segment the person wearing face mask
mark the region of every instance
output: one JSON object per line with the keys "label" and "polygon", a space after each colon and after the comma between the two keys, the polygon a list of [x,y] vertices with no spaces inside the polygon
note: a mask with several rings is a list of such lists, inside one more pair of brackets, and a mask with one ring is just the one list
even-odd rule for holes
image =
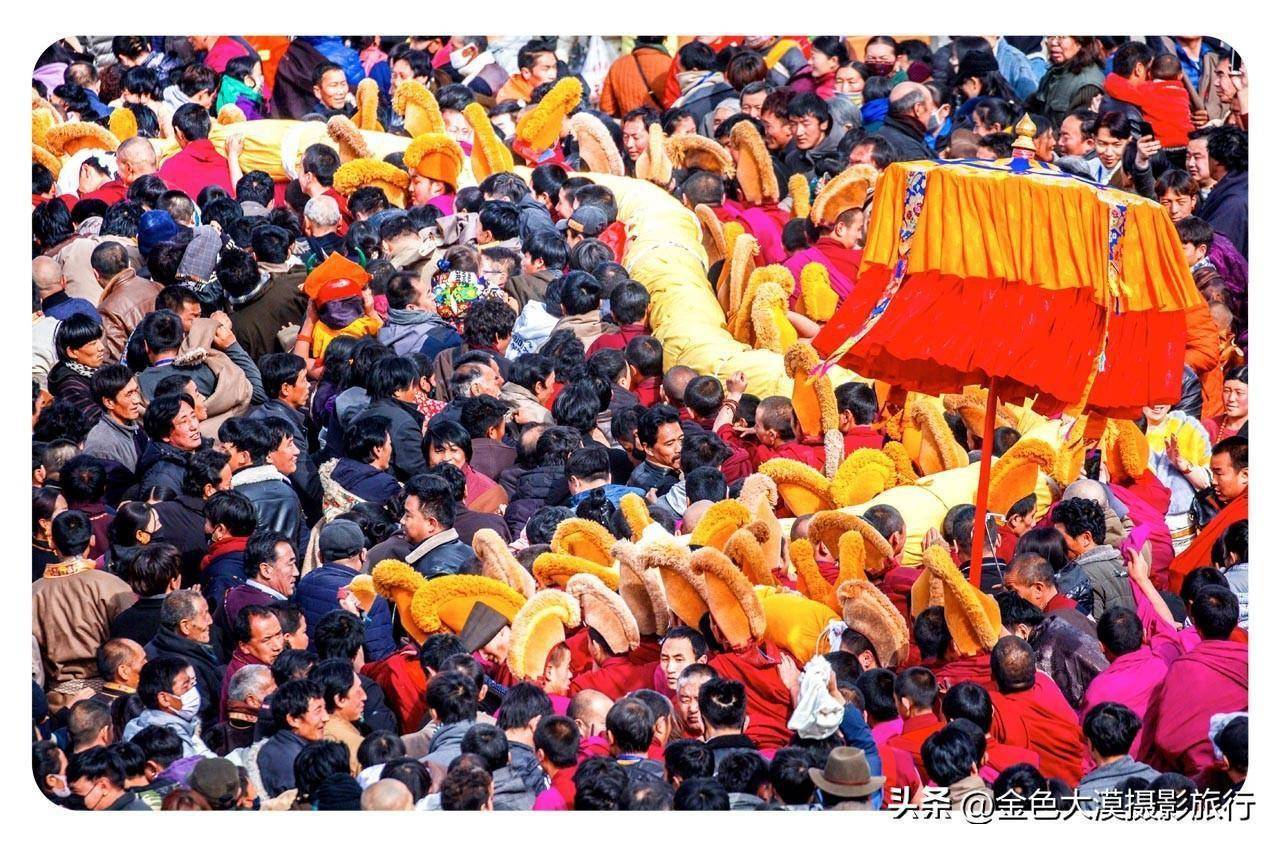
{"label": "person wearing face mask", "polygon": [[888,78],[896,84],[906,79],[905,73],[900,72],[898,65],[898,42],[892,36],[874,36],[868,40],[864,48],[863,61],[871,75],[881,77]]}
{"label": "person wearing face mask", "polygon": [[42,793],[49,802],[60,806],[66,804],[72,793],[67,780],[68,757],[59,747],[56,740],[40,740],[33,745],[33,774]]}
{"label": "person wearing face mask", "polygon": [[144,707],[142,713],[126,724],[122,739],[128,741],[141,730],[150,726],[165,726],[175,731],[182,740],[184,757],[198,756],[215,757],[200,736],[200,713],[203,702],[197,683],[196,672],[190,663],[175,657],[160,657],[150,661],[144,666],[139,678],[137,694]]}
{"label": "person wearing face mask", "polygon": [[926,135],[937,131],[943,119],[937,106],[927,88],[922,84],[908,81],[900,83],[889,92],[889,112],[879,132],[889,143],[899,161],[930,160],[936,157],[925,141]]}
{"label": "person wearing face mask", "polygon": [[126,774],[124,764],[117,752],[104,748],[96,748],[76,756],[66,767],[66,780],[71,790],[64,803],[66,807],[94,811],[153,810],[132,791],[125,789]]}
{"label": "person wearing face mask", "polygon": [[461,83],[483,100],[482,105],[489,107],[509,77],[490,51],[487,37],[476,35],[452,36],[450,43],[449,61],[452,68],[461,79]]}

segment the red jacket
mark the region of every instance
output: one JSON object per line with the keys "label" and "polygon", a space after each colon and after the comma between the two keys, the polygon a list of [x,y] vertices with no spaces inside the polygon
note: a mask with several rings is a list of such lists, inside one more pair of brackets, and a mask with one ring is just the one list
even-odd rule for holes
{"label": "red jacket", "polygon": [[201,190],[208,185],[217,185],[225,189],[230,196],[235,196],[235,189],[230,180],[228,160],[219,154],[207,138],[192,142],[170,158],[159,168],[158,175],[167,185],[186,194],[194,200]]}
{"label": "red jacket", "polygon": [[575,694],[582,690],[596,690],[615,700],[641,689],[649,688],[652,684],[655,661],[641,663],[633,662],[633,654],[609,657],[599,668],[574,677],[571,683],[571,693]]}
{"label": "red jacket", "polygon": [[1157,80],[1135,83],[1112,72],[1105,78],[1103,87],[1106,94],[1118,100],[1137,106],[1151,126],[1157,139],[1166,147],[1182,147],[1188,143],[1188,134],[1194,128],[1190,118],[1190,100],[1188,92],[1181,82],[1174,80]]}
{"label": "red jacket", "polygon": [[105,202],[109,206],[126,198],[128,189],[121,180],[117,178],[103,184],[96,190],[80,197],[79,201],[91,199],[99,199]]}
{"label": "red jacket", "polygon": [[628,343],[634,338],[650,334],[643,322],[628,324],[619,327],[618,333],[604,334],[595,339],[586,353],[588,358],[600,350],[609,349],[625,350]]}
{"label": "red jacket", "polygon": [[632,393],[636,395],[641,405],[645,407],[650,407],[660,401],[659,392],[661,385],[661,380],[656,377],[651,377],[640,382],[631,388]]}
{"label": "red jacket", "polygon": [[900,734],[888,740],[887,746],[904,751],[910,754],[917,769],[921,773],[925,772],[921,751],[921,747],[927,738],[942,728],[944,724],[940,721],[936,715],[931,713],[905,719],[903,723],[903,728]]}
{"label": "red jacket", "polygon": [[410,733],[418,730],[423,724],[426,713],[425,693],[426,689],[426,677],[418,660],[416,647],[409,645],[378,662],[365,663],[361,672],[376,682],[383,691],[388,706],[395,711],[403,731]]}
{"label": "red jacket", "polygon": [[869,426],[855,426],[848,432],[844,433],[844,451],[846,457],[859,448],[881,449],[885,443],[885,437],[883,433],[868,425]]}
{"label": "red jacket", "polygon": [[621,221],[615,220],[599,234],[598,239],[612,250],[615,261],[621,263],[626,246],[627,236],[625,227]]}
{"label": "red jacket", "polygon": [[777,670],[780,659],[780,651],[771,644],[751,645],[744,650],[715,654],[707,663],[723,677],[742,682],[746,692],[746,709],[749,719],[745,734],[762,749],[774,749],[786,746],[791,739],[791,731],[787,727],[792,707],[790,690],[783,682]]}

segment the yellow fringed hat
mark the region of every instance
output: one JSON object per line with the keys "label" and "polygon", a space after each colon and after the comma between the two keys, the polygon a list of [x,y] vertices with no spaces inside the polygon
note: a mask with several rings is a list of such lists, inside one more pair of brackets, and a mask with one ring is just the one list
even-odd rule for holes
{"label": "yellow fringed hat", "polygon": [[713,620],[731,647],[739,648],[760,640],[764,636],[765,622],[763,610],[751,584],[725,554],[709,547],[695,551],[690,560],[691,569],[702,577],[706,592],[707,604]]}
{"label": "yellow fringed hat", "polygon": [[771,478],[761,473],[754,473],[744,480],[737,498],[747,509],[755,522],[761,524],[768,532],[767,538],[761,542],[765,566],[768,572],[772,573],[780,568],[782,560],[782,529],[775,510],[779,500],[778,488]]}
{"label": "yellow fringed hat", "polygon": [[356,111],[352,117],[353,122],[357,128],[380,132],[385,131],[377,116],[379,103],[379,89],[376,81],[366,76],[357,86],[355,99],[356,103]]}
{"label": "yellow fringed hat", "polygon": [[834,314],[839,302],[839,297],[831,286],[828,268],[819,262],[809,262],[802,268],[800,281],[801,291],[800,307],[803,313],[812,319],[821,322],[829,320]]}
{"label": "yellow fringed hat", "polygon": [[[938,582],[941,586],[945,619],[955,648],[961,656],[970,656],[991,650],[1000,636],[1001,622],[999,607],[995,599],[974,587],[958,569],[945,548],[936,545],[924,549],[923,564],[927,571],[916,582],[917,587],[927,578]],[[924,596],[929,596],[933,589],[927,584],[920,590]],[[915,613],[916,590],[913,586],[913,613]]]}
{"label": "yellow fringed hat", "polygon": [[672,614],[687,625],[697,627],[701,618],[708,610],[707,592],[704,579],[692,569],[690,549],[665,533],[644,543],[641,558],[647,568],[657,570],[661,578],[668,606]]}
{"label": "yellow fringed hat", "polygon": [[821,362],[812,344],[797,342],[787,348],[784,358],[784,370],[793,383],[791,401],[800,434],[827,439],[828,434],[834,433],[835,437],[826,443],[824,475],[834,476],[844,454],[844,441],[839,429],[839,414],[835,394],[829,376],[823,374],[815,378],[810,375]]}
{"label": "yellow fringed hat", "polygon": [[885,667],[897,667],[906,659],[909,648],[909,630],[900,612],[882,592],[868,581],[855,579],[843,582],[836,590],[836,597],[842,608],[841,614],[846,625],[862,634],[870,640],[881,665]]}
{"label": "yellow fringed hat", "polygon": [[600,119],[586,111],[581,111],[568,118],[568,126],[577,143],[579,159],[588,171],[596,173],[605,173],[624,177],[625,171],[621,155],[611,135]]}
{"label": "yellow fringed hat", "polygon": [[354,123],[344,115],[334,115],[327,121],[327,132],[329,136],[338,146],[340,161],[345,163],[355,159],[367,159],[372,157],[368,144]]}
{"label": "yellow fringed hat", "polygon": [[374,589],[396,607],[402,625],[416,643],[422,643],[431,632],[418,625],[413,610],[413,599],[418,590],[426,585],[427,580],[411,566],[405,562],[396,560],[386,560],[375,566],[371,574]]}
{"label": "yellow fringed hat", "polygon": [[690,541],[691,546],[709,546],[722,550],[731,535],[751,521],[752,517],[745,505],[735,499],[727,499],[715,503],[707,510],[694,529]]}
{"label": "yellow fringed hat", "polygon": [[[739,286],[731,275],[730,298],[730,331],[738,340],[751,344],[754,331],[752,308],[754,302],[763,286],[771,283],[777,286],[787,301],[794,290],[795,281],[789,270],[777,263],[751,270],[744,289]],[[734,246],[736,258],[737,243],[747,236],[743,235],[736,240]]]}
{"label": "yellow fringed hat", "polygon": [[514,170],[514,159],[512,153],[498,136],[484,108],[476,101],[464,107],[463,116],[473,131],[473,144],[470,161],[472,171],[478,183],[495,173],[508,172]]}
{"label": "yellow fringed hat", "polygon": [[247,117],[241,108],[233,103],[227,103],[218,110],[216,120],[219,125],[230,125],[238,123],[247,122]]}
{"label": "yellow fringed hat", "polygon": [[594,521],[576,517],[565,520],[558,525],[550,543],[552,552],[584,558],[595,563],[604,568],[611,568],[613,564],[612,547],[618,540],[602,526]]}
{"label": "yellow fringed hat", "polygon": [[577,77],[567,76],[557,81],[539,103],[524,112],[518,120],[515,132],[517,140],[536,154],[549,150],[557,144],[561,136],[562,121],[582,102],[583,90]]}
{"label": "yellow fringed hat", "polygon": [[622,597],[598,578],[586,573],[579,573],[569,578],[565,590],[577,600],[581,608],[581,622],[601,635],[614,653],[624,653],[639,647],[640,634],[636,619]]}
{"label": "yellow fringed hat", "polygon": [[832,479],[831,496],[838,507],[845,507],[862,504],[897,484],[897,473],[892,459],[880,450],[869,448],[859,448],[850,454],[840,465]]}
{"label": "yellow fringed hat", "polygon": [[131,109],[123,106],[112,110],[108,120],[108,130],[121,142],[138,135],[138,126],[136,117]]}
{"label": "yellow fringed hat", "polygon": [[[942,397],[944,409],[959,414],[968,430],[980,439],[984,433],[985,413],[988,396],[988,389],[978,386],[966,386],[961,394],[947,394]],[[1004,427],[1017,428],[1017,421],[1003,403],[998,403],[996,413],[996,427]]]}
{"label": "yellow fringed hat", "polygon": [[774,590],[758,590],[757,594],[765,617],[765,627],[764,640],[791,654],[799,665],[803,665],[814,656],[819,638],[830,622],[838,618],[838,614],[826,605],[807,598],[799,593]]}
{"label": "yellow fringed hat", "polygon": [[46,136],[50,128],[58,123],[57,116],[46,108],[35,108],[32,112],[32,143],[43,148],[47,143]]}
{"label": "yellow fringed hat", "polygon": [[443,133],[429,133],[414,137],[405,150],[403,160],[410,172],[445,184],[456,189],[463,164],[463,155],[460,147],[452,137]]}
{"label": "yellow fringed hat", "polygon": [[404,208],[410,180],[409,175],[403,170],[387,162],[372,158],[357,158],[340,165],[334,175],[333,184],[334,190],[347,197],[360,188],[367,186],[377,187],[383,191],[389,203],[399,208]]}
{"label": "yellow fringed hat", "polygon": [[426,581],[414,594],[411,609],[414,620],[420,629],[428,634],[444,631],[460,634],[475,604],[482,603],[510,621],[526,602],[525,597],[502,581],[478,575],[446,575]]}
{"label": "yellow fringed hat", "polygon": [[694,207],[694,212],[698,219],[703,231],[703,244],[707,254],[708,265],[712,264],[725,258],[727,254],[724,227],[722,223],[714,213],[711,208],[704,204],[699,204]]}
{"label": "yellow fringed hat", "polygon": [[773,169],[772,159],[761,135],[749,121],[742,121],[734,126],[730,134],[730,141],[738,152],[736,171],[738,183],[747,202],[752,205],[759,205],[777,203],[780,197],[777,177]]}
{"label": "yellow fringed hat", "polygon": [[788,319],[788,295],[782,288],[771,282],[767,282],[759,287],[750,305],[750,324],[752,329],[753,345],[756,349],[764,349],[780,354],[798,341],[798,332]]}
{"label": "yellow fringed hat", "polygon": [[370,610],[378,594],[371,574],[361,573],[354,577],[349,584],[349,590],[355,597],[360,607],[366,612]]}
{"label": "yellow fringed hat", "polygon": [[100,125],[81,121],[58,124],[49,128],[45,136],[46,146],[53,154],[61,156],[71,156],[83,150],[101,150],[114,153],[120,142],[114,135]]}
{"label": "yellow fringed hat", "polygon": [[397,84],[392,100],[392,107],[396,114],[404,116],[404,128],[407,134],[414,138],[427,134],[443,134],[446,130],[438,103],[435,98],[425,86],[415,80],[408,80]]}
{"label": "yellow fringed hat", "polygon": [[[665,188],[671,183],[673,166],[666,149],[666,138],[659,123],[654,122],[648,126],[648,147],[636,158],[635,169],[636,178],[647,180]],[[714,263],[716,259],[708,259]]]}
{"label": "yellow fringed hat", "polygon": [[795,173],[788,178],[788,194],[792,203],[792,219],[798,219],[808,218],[811,210],[811,194],[809,184],[803,173]]}
{"label": "yellow fringed hat", "polygon": [[741,224],[735,220],[724,225],[726,258],[717,285],[717,298],[728,320],[732,335],[736,317],[750,284],[750,279],[755,269],[755,259],[760,249],[758,240],[754,236],[744,232]]}
{"label": "yellow fringed hat", "polygon": [[1132,420],[1114,418],[1107,420],[1100,443],[1100,448],[1104,463],[1112,480],[1121,483],[1137,479],[1147,471],[1151,447],[1146,436]]}
{"label": "yellow fringed hat", "polygon": [[919,452],[916,461],[924,475],[931,475],[938,472],[969,465],[968,453],[955,439],[944,418],[941,402],[935,398],[916,395],[907,414],[910,425],[908,432],[904,434],[904,446],[907,442],[910,430],[914,429]]}
{"label": "yellow fringed hat", "polygon": [[820,471],[794,459],[774,458],[763,463],[758,469],[775,482],[779,495],[793,515],[802,516],[832,509],[834,505],[830,497],[830,482]]}
{"label": "yellow fringed hat", "polygon": [[571,577],[579,573],[589,573],[596,576],[611,588],[616,590],[620,576],[617,571],[609,567],[605,567],[593,561],[570,554],[551,552],[544,552],[536,558],[532,569],[535,580],[541,586],[554,585],[563,588]]}
{"label": "yellow fringed hat", "polygon": [[733,159],[728,151],[715,141],[696,134],[683,134],[666,139],[665,143],[666,153],[675,169],[697,169],[715,173],[727,179],[732,177],[734,173]]}
{"label": "yellow fringed hat", "polygon": [[855,532],[862,537],[864,547],[863,565],[867,572],[876,575],[883,571],[886,561],[893,557],[893,549],[889,543],[876,528],[862,518],[844,511],[827,510],[815,515],[809,526],[809,537],[822,544],[834,555],[838,554],[841,548],[842,536],[850,532]]}
{"label": "yellow fringed hat", "polygon": [[755,521],[732,533],[722,549],[729,559],[753,585],[776,586],[777,583],[765,559],[764,544],[769,538],[769,530],[761,521]]}
{"label": "yellow fringed hat", "polygon": [[481,563],[482,575],[503,582],[527,598],[532,598],[537,589],[533,576],[516,559],[508,546],[493,529],[483,528],[476,531],[472,540],[472,548],[476,557]]}
{"label": "yellow fringed hat", "polygon": [[61,170],[61,161],[45,148],[33,143],[32,146],[32,161],[36,163],[40,164],[50,171],[56,181]]}
{"label": "yellow fringed hat", "polygon": [[817,565],[816,554],[812,541],[805,538],[799,538],[790,543],[790,556],[797,575],[797,589],[806,597],[823,605],[834,612],[838,612],[841,608],[836,600],[834,588],[822,575]]}
{"label": "yellow fringed hat", "polygon": [[1036,438],[1022,438],[996,461],[992,468],[989,486],[989,498],[988,511],[1004,516],[1015,503],[1035,492],[1041,471],[1050,472],[1057,459],[1057,454],[1050,445]]}
{"label": "yellow fringed hat", "polygon": [[571,594],[555,589],[547,589],[535,593],[515,615],[511,624],[511,634],[507,662],[512,674],[519,680],[534,680],[544,675],[547,657],[555,646],[565,641],[567,631],[575,628],[581,624],[581,611],[579,603]]}
{"label": "yellow fringed hat", "polygon": [[620,500],[619,505],[630,532],[630,540],[639,541],[646,528],[654,523],[650,514],[648,505],[642,497],[634,493],[627,493]]}
{"label": "yellow fringed hat", "polygon": [[819,192],[812,205],[810,219],[818,227],[832,227],[840,215],[852,208],[864,208],[878,178],[878,172],[874,166],[869,164],[859,164],[848,167],[829,181]]}
{"label": "yellow fringed hat", "polygon": [[671,616],[661,575],[656,568],[646,567],[645,554],[638,545],[628,541],[619,541],[614,548],[620,565],[618,593],[630,609],[636,621],[641,636],[664,635],[671,625]]}

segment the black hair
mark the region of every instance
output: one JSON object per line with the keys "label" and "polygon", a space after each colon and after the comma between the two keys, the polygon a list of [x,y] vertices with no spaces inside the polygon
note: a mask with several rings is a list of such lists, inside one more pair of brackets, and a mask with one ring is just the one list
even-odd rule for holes
{"label": "black hair", "polygon": [[913,638],[919,646],[921,660],[940,660],[944,658],[952,640],[941,606],[933,606],[923,610],[916,618],[913,624]]}
{"label": "black hair", "polygon": [[528,520],[525,526],[525,534],[531,544],[545,544],[549,543],[555,532],[556,527],[566,519],[576,516],[573,510],[563,506],[544,506],[536,511]]}
{"label": "black hair", "polygon": [[817,120],[819,127],[824,133],[831,130],[831,113],[829,108],[823,100],[815,94],[806,92],[793,97],[787,105],[787,118],[802,118],[812,116]]}
{"label": "black hair", "polygon": [[358,617],[350,612],[340,609],[334,609],[323,615],[310,632],[310,644],[321,661],[334,658],[352,661],[363,645],[364,637],[364,626]]}
{"label": "black hair", "polygon": [[678,811],[729,811],[731,807],[728,791],[712,777],[694,777],[682,780],[679,787],[675,791],[672,808]]}
{"label": "black hair", "polygon": [[305,744],[294,759],[292,768],[298,800],[306,804],[311,804],[316,798],[317,791],[333,777],[341,775],[351,780],[349,750],[344,743],[333,740],[319,740]]}
{"label": "black hair", "polygon": [[1248,133],[1236,127],[1222,126],[1213,131],[1209,136],[1206,147],[1209,157],[1216,161],[1232,174],[1248,170]]}
{"label": "black hair", "polygon": [[522,251],[535,260],[541,260],[547,269],[559,271],[568,263],[569,250],[565,240],[557,231],[539,229],[532,232],[522,240]]}
{"label": "black hair", "polygon": [[374,415],[360,418],[348,425],[343,433],[343,443],[344,453],[355,462],[372,463],[374,450],[385,445],[390,432],[390,421],[384,416]]}
{"label": "black hair", "polygon": [[673,741],[667,745],[664,751],[665,769],[669,781],[674,781],[676,777],[683,780],[702,778],[709,779],[714,776],[716,765],[715,754],[699,739],[681,739]]}
{"label": "black hair", "polygon": [[467,462],[471,461],[473,453],[472,437],[460,423],[436,416],[432,418],[428,424],[423,443],[423,452],[426,453],[430,449],[442,450],[449,447],[456,447],[462,451]]}
{"label": "black hair", "polygon": [[479,214],[480,229],[490,232],[495,241],[504,241],[515,238],[520,234],[520,214],[514,202],[495,199],[482,204]]}
{"label": "black hair", "polygon": [[[399,734],[381,729],[370,733],[360,744],[357,750],[357,761],[363,769],[379,764],[389,764],[394,760],[403,757],[406,748]],[[416,759],[408,759],[420,764]],[[386,774],[385,766],[382,773]]]}
{"label": "black hair", "polygon": [[579,381],[567,385],[556,397],[552,405],[552,415],[558,425],[573,428],[583,435],[585,440],[596,426],[597,417],[602,411],[598,389],[586,381]]}
{"label": "black hair", "polygon": [[244,574],[246,579],[253,579],[258,578],[261,564],[274,564],[279,555],[277,548],[280,543],[288,544],[292,549],[293,543],[288,536],[280,532],[264,527],[260,527],[251,534],[244,550]]}
{"label": "black hair", "polygon": [[339,658],[322,659],[312,667],[307,676],[308,679],[316,683],[322,691],[326,709],[332,714],[337,708],[337,697],[345,697],[356,682],[357,678],[353,663],[349,659]]}
{"label": "black hair", "polygon": [[1105,513],[1100,505],[1092,500],[1078,497],[1061,501],[1054,507],[1052,519],[1055,524],[1062,524],[1067,535],[1074,538],[1088,532],[1096,545],[1104,545],[1106,541]]}
{"label": "black hair", "polygon": [[428,468],[423,474],[439,477],[447,483],[456,506],[460,506],[465,502],[466,494],[466,478],[462,471],[450,463],[445,462]]}
{"label": "black hair", "polygon": [[334,149],[322,144],[313,144],[305,150],[298,172],[310,174],[317,182],[326,187],[332,186],[334,174],[340,165],[340,160],[338,154]]}
{"label": "black hair", "polygon": [[[688,502],[706,501],[717,502],[724,500],[728,494],[728,488],[723,472],[715,466],[699,466],[685,473],[685,489]],[[684,461],[682,451],[682,467]]]}
{"label": "black hair", "polygon": [[575,788],[575,810],[619,810],[621,801],[628,784],[628,775],[615,759],[600,756],[588,758],[578,765],[573,777]]}
{"label": "black hair", "polygon": [[[324,692],[320,685],[306,678],[294,678],[280,684],[271,698],[270,710],[272,721],[278,729],[288,728],[287,717],[298,719],[305,715],[309,709],[311,700],[316,699],[324,700]],[[344,750],[344,762],[347,754]]]}
{"label": "black hair", "polygon": [[51,531],[54,550],[64,558],[83,554],[87,549],[93,537],[92,527],[88,517],[84,512],[76,509],[70,509],[60,513],[53,518]]}
{"label": "black hair", "polygon": [[1142,724],[1137,715],[1125,705],[1115,702],[1103,702],[1090,709],[1084,717],[1082,725],[1085,736],[1096,752],[1104,758],[1127,754]]}
{"label": "black hair", "polygon": [[790,746],[778,750],[770,764],[769,770],[771,783],[780,801],[787,805],[802,805],[812,801],[816,789],[809,772],[812,762],[809,754],[806,750]]}
{"label": "black hair", "polygon": [[478,723],[468,729],[461,740],[460,749],[461,754],[472,754],[478,756],[483,762],[486,770],[491,774],[507,765],[510,760],[509,744],[503,731],[494,725]]}
{"label": "black hair", "polygon": [[1202,588],[1195,594],[1190,611],[1190,615],[1197,631],[1206,640],[1227,640],[1239,623],[1239,603],[1234,593],[1228,588],[1216,585],[1209,585]]}
{"label": "black hair", "polygon": [[928,775],[938,785],[948,787],[969,776],[980,761],[981,751],[975,748],[973,736],[961,724],[974,725],[966,720],[960,719],[949,724],[926,739],[920,751]]}
{"label": "black hair", "polygon": [[257,362],[261,374],[264,392],[269,399],[278,399],[282,387],[295,383],[299,374],[306,370],[306,360],[292,353],[270,353],[261,357]]}
{"label": "black hair", "polygon": [[728,792],[756,795],[760,789],[770,783],[768,762],[756,751],[743,749],[732,751],[722,759],[716,769],[715,778]]}
{"label": "black hair", "polygon": [[856,425],[864,426],[873,423],[878,412],[878,401],[874,386],[868,383],[850,381],[836,387],[835,394],[838,412],[848,411],[852,414]]}
{"label": "black hair", "polygon": [[365,386],[372,400],[390,398],[398,391],[409,389],[415,385],[419,377],[418,369],[411,359],[392,355],[374,363],[368,373]]}
{"label": "black hair", "polygon": [[641,416],[636,432],[637,441],[643,446],[654,447],[657,443],[659,431],[662,426],[674,423],[679,424],[679,414],[675,408],[667,404],[659,403],[647,409]]}
{"label": "black hair", "polygon": [[33,255],[49,249],[74,235],[74,223],[63,198],[56,197],[35,207],[32,211]]}
{"label": "black hair", "polygon": [[148,709],[155,710],[160,708],[158,697],[160,693],[173,694],[174,681],[185,669],[192,666],[188,660],[171,655],[153,657],[144,664],[140,673],[136,692],[143,705]]}
{"label": "black hair", "polygon": [[432,677],[428,683],[426,691],[426,702],[441,725],[474,721],[477,710],[477,697],[478,691],[472,679],[465,673],[454,671],[443,671]]}
{"label": "black hair", "polygon": [[1113,606],[1102,615],[1097,624],[1097,635],[1099,640],[1111,654],[1117,657],[1134,652],[1143,645],[1144,628],[1138,615],[1131,609],[1121,606]]}
{"label": "black hair", "polygon": [[685,390],[684,401],[689,410],[699,417],[709,417],[715,414],[724,400],[724,390],[719,380],[715,376],[707,375],[700,375],[689,381]]}
{"label": "black hair", "polygon": [[974,682],[966,681],[958,684],[947,691],[942,700],[942,713],[950,721],[961,719],[968,720],[985,732],[990,730],[993,719],[993,701],[987,689]]}
{"label": "black hair", "polygon": [[516,318],[514,310],[504,301],[498,298],[486,297],[474,302],[466,313],[463,323],[463,337],[468,346],[472,348],[482,347],[489,348],[497,347],[498,342],[511,336]]}
{"label": "black hair", "polygon": [[152,543],[139,547],[135,553],[129,556],[125,565],[124,579],[139,597],[150,597],[162,594],[171,583],[180,575],[182,561],[178,548],[166,543]]}
{"label": "black hair", "polygon": [[546,715],[538,722],[533,735],[533,744],[535,749],[542,750],[551,764],[558,767],[570,767],[576,764],[582,738],[576,723],[568,717],[559,715]]}
{"label": "black hair", "polygon": [[706,681],[699,690],[698,699],[699,708],[704,722],[709,726],[716,729],[736,729],[741,731],[746,719],[746,697],[745,688],[741,682],[731,679],[713,678]]}
{"label": "black hair", "polygon": [[440,476],[421,473],[410,478],[405,484],[405,498],[412,496],[418,498],[419,508],[423,514],[434,519],[445,529],[452,528],[456,511],[452,487]]}
{"label": "black hair", "polygon": [[181,132],[188,142],[192,142],[208,138],[211,126],[209,113],[205,108],[194,103],[186,103],[178,108],[174,113],[172,121],[175,130]]}
{"label": "black hair", "polygon": [[119,755],[105,747],[95,747],[71,756],[67,766],[66,777],[68,784],[83,779],[94,781],[104,777],[113,787],[123,788],[126,777],[124,765]]}
{"label": "black hair", "polygon": [[620,753],[644,753],[652,743],[655,725],[655,717],[652,710],[641,700],[633,696],[620,698],[609,710],[606,717],[606,728],[612,736],[613,742]]}

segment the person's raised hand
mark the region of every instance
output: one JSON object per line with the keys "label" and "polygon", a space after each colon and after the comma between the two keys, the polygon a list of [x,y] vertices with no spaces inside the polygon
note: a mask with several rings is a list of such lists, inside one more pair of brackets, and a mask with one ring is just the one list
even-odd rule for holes
{"label": "person's raised hand", "polygon": [[1146,135],[1137,140],[1137,150],[1135,158],[1135,169],[1142,170],[1149,166],[1151,160],[1162,148],[1159,140],[1152,136]]}
{"label": "person's raised hand", "polygon": [[1190,112],[1190,119],[1192,124],[1195,129],[1201,128],[1208,124],[1210,120],[1210,116],[1207,110],[1203,109],[1197,109]]}
{"label": "person's raised hand", "polygon": [[1124,550],[1124,556],[1130,577],[1140,584],[1149,581],[1150,573],[1150,563],[1138,550],[1131,546],[1127,546]]}
{"label": "person's raised hand", "polygon": [[935,545],[941,546],[947,549],[948,545],[938,529],[935,527],[930,527],[925,533],[922,539],[922,549],[926,549]]}
{"label": "person's raised hand", "polygon": [[745,372],[740,370],[736,372],[725,381],[725,388],[727,394],[740,396],[746,392],[748,381]]}
{"label": "person's raised hand", "polygon": [[236,337],[229,324],[226,325],[219,323],[212,340],[213,346],[220,351],[224,351],[232,345],[236,343]]}

